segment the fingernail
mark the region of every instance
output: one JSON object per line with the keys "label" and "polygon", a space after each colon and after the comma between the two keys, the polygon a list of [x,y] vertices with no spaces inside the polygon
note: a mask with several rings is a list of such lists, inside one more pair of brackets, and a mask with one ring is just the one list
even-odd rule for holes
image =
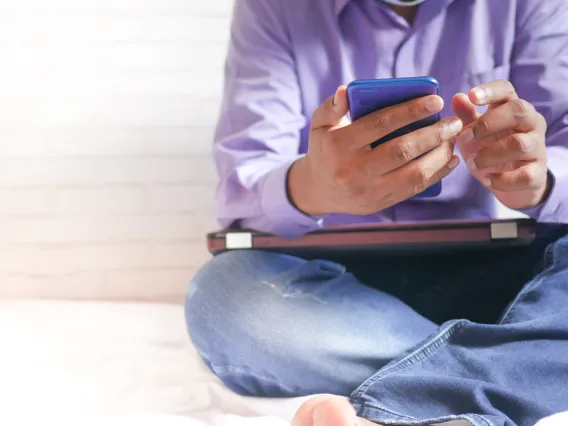
{"label": "fingernail", "polygon": [[448,164],[448,168],[452,170],[456,168],[459,165],[460,161],[458,157],[453,157]]}
{"label": "fingernail", "polygon": [[486,90],[485,90],[481,88],[477,88],[473,90],[476,97],[479,101],[482,101],[486,99],[487,95]]}
{"label": "fingernail", "polygon": [[340,90],[342,86],[340,86],[337,88],[332,101],[332,102],[335,107],[338,103],[338,95]]}
{"label": "fingernail", "polygon": [[473,131],[471,128],[467,128],[458,136],[457,141],[458,144],[463,144],[471,142],[475,139],[475,136]]}
{"label": "fingernail", "polygon": [[432,98],[427,101],[425,106],[428,112],[435,113],[440,111],[443,105],[439,97],[435,97],[433,98]]}
{"label": "fingernail", "polygon": [[487,177],[485,177],[481,179],[481,181],[482,185],[486,187],[491,187],[491,179]]}

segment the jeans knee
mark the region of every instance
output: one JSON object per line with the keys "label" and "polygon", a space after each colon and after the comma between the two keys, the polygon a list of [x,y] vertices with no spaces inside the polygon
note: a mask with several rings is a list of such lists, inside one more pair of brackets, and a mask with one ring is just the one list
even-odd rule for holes
{"label": "jeans knee", "polygon": [[[397,310],[394,298],[378,294],[360,283],[340,265],[322,260],[308,261],[284,255],[250,251],[237,251],[218,255],[200,270],[193,279],[186,297],[185,310],[188,330],[195,347],[209,367],[228,387],[241,394],[250,395],[294,396],[324,392],[346,394],[376,370],[376,364],[385,363],[411,346],[410,342],[419,331],[409,333],[393,326],[402,316],[411,313],[409,309],[401,305]],[[345,358],[345,365],[336,362]],[[361,359],[376,361],[362,363]]]}
{"label": "jeans knee", "polygon": [[323,290],[345,271],[343,267],[324,261],[307,261],[289,256],[271,253],[251,251],[236,251],[218,255],[200,269],[191,282],[185,301],[185,312],[188,330],[193,343],[202,356],[218,366],[249,362],[252,357],[251,350],[261,347],[275,351],[280,351],[279,342],[289,339],[297,340],[302,336],[292,331],[292,326],[300,327],[300,323],[313,320],[310,313],[315,304],[321,303],[319,292]]}
{"label": "jeans knee", "polygon": [[270,333],[271,324],[264,324],[261,328],[258,323],[260,312],[270,304],[279,303],[274,297],[272,289],[267,284],[269,277],[276,273],[277,268],[282,262],[280,255],[251,251],[235,251],[221,254],[215,257],[199,270],[191,282],[185,300],[185,315],[189,334],[194,344],[203,357],[207,359],[214,357],[217,363],[228,362],[221,355],[233,355],[237,352],[243,352],[238,346],[243,345],[245,340],[249,343],[263,339],[262,333]]}

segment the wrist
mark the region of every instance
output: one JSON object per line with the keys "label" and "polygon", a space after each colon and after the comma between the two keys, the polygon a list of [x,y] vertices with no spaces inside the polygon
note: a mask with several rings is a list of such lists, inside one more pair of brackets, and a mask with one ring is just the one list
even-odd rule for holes
{"label": "wrist", "polygon": [[308,161],[306,157],[301,157],[293,163],[289,170],[287,178],[287,192],[290,203],[299,211],[308,216],[321,216],[325,213],[319,204],[318,196],[319,192],[313,190],[313,180],[310,173]]}
{"label": "wrist", "polygon": [[550,196],[552,190],[554,179],[548,170],[545,184],[537,190],[535,190],[530,193],[531,195],[529,200],[526,200],[522,207],[515,209],[518,210],[537,209],[547,201]]}

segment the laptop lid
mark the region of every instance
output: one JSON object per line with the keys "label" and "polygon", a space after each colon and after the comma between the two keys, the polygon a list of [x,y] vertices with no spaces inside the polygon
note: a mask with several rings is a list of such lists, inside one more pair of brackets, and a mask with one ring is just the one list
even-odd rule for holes
{"label": "laptop lid", "polygon": [[493,248],[529,245],[536,236],[536,222],[531,219],[509,219],[504,220],[470,221],[441,221],[376,224],[327,228],[309,233],[296,239],[288,239],[250,230],[224,230],[211,233],[207,236],[209,250],[213,255],[232,250],[266,250],[306,257],[311,257],[341,253],[343,255],[378,254],[406,254],[413,252],[425,254],[436,253],[446,250],[457,250],[483,248]]}

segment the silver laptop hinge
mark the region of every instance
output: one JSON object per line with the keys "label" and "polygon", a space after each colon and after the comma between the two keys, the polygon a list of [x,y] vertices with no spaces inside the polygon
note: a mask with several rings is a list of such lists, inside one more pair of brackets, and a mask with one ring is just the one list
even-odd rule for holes
{"label": "silver laptop hinge", "polygon": [[491,239],[497,240],[500,239],[518,239],[518,227],[517,223],[513,222],[504,222],[502,223],[492,223],[490,233],[491,231]]}
{"label": "silver laptop hinge", "polygon": [[235,233],[227,233],[225,237],[225,248],[229,250],[236,249],[251,249],[253,246],[252,238],[252,234],[244,232],[237,232]]}

